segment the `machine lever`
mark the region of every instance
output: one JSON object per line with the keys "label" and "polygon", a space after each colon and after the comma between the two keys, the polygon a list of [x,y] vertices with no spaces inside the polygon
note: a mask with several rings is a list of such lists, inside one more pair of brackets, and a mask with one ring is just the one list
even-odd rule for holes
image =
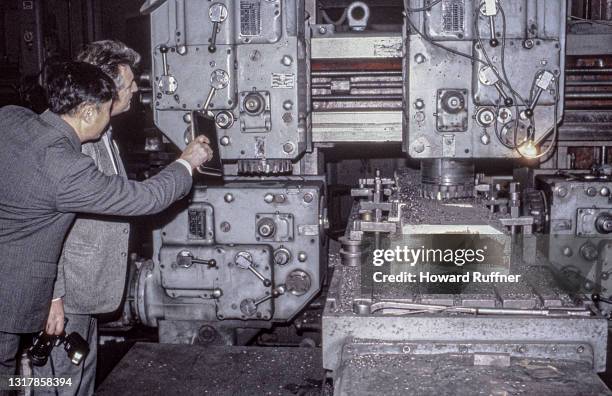
{"label": "machine lever", "polygon": [[235,264],[239,267],[243,269],[248,269],[252,273],[259,279],[260,279],[265,287],[270,287],[272,283],[270,280],[263,275],[254,267],[252,257],[248,252],[239,252],[235,258]]}
{"label": "machine lever", "polygon": [[210,80],[210,84],[211,88],[203,105],[202,108],[206,112],[210,106],[212,100],[217,90],[220,90],[226,87],[229,83],[229,77],[228,73],[224,70],[220,69],[216,69],[211,73]]}
{"label": "machine lever", "polygon": [[162,45],[158,48],[162,58],[162,65],[163,73],[158,83],[158,87],[161,92],[167,95],[172,95],[177,89],[178,83],[174,76],[170,75],[168,63],[167,56],[169,49],[166,45]]}
{"label": "machine lever", "polygon": [[256,314],[258,305],[273,298],[276,298],[285,293],[286,289],[285,285],[279,285],[270,293],[256,300],[251,298],[244,299],[240,304],[240,308],[243,313],[248,316],[252,316]]}
{"label": "machine lever", "polygon": [[216,260],[212,259],[208,260],[198,258],[193,255],[189,250],[183,250],[178,253],[177,258],[177,265],[184,268],[188,268],[195,264],[205,265],[209,267],[209,268],[213,268],[217,266]]}
{"label": "machine lever", "polygon": [[479,81],[484,85],[491,86],[495,87],[498,92],[503,99],[505,106],[512,106],[514,102],[505,92],[500,82],[499,78],[497,74],[493,68],[489,66],[485,66],[479,70]]}
{"label": "machine lever", "polygon": [[531,103],[525,111],[525,115],[530,118],[534,115],[534,110],[541,95],[545,90],[547,90],[550,84],[554,82],[554,76],[551,72],[547,71],[543,71],[542,73],[537,76],[535,82],[536,90],[535,95]]}
{"label": "machine lever", "polygon": [[228,11],[224,4],[219,3],[215,3],[210,6],[209,11],[209,17],[212,23],[213,23],[210,44],[208,47],[209,53],[214,53],[216,50],[216,38],[219,28],[219,24],[226,20],[228,15]]}

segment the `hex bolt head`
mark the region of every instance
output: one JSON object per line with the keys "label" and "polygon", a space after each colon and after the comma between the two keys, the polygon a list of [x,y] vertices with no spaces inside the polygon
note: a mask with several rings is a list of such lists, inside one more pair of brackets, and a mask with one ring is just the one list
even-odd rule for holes
{"label": "hex bolt head", "polygon": [[220,228],[222,232],[229,232],[231,229],[231,224],[228,222],[223,222],[220,224]]}
{"label": "hex bolt head", "polygon": [[266,193],[264,197],[264,201],[267,203],[272,203],[274,200],[274,195],[270,193]]}
{"label": "hex bolt head", "polygon": [[580,249],[580,253],[585,260],[588,261],[594,261],[598,258],[599,254],[599,253],[596,246],[589,242],[586,242],[586,243],[582,245]]}
{"label": "hex bolt head", "polygon": [[418,99],[416,99],[414,103],[414,107],[419,110],[420,110],[424,109],[425,105],[425,103],[422,98],[421,100],[420,98]]}
{"label": "hex bolt head", "polygon": [[274,234],[274,229],[271,225],[267,224],[262,224],[258,229],[258,233],[264,237],[269,237]]}
{"label": "hex bolt head", "polygon": [[597,195],[597,189],[594,187],[589,187],[588,189],[587,187],[586,193],[589,197],[593,197]]}
{"label": "hex bolt head", "polygon": [[417,111],[414,116],[414,118],[417,123],[421,123],[425,121],[426,116],[424,112],[422,111]]}
{"label": "hex bolt head", "polygon": [[233,125],[234,119],[233,114],[228,111],[220,111],[215,117],[215,122],[217,126],[223,129],[227,129]]}
{"label": "hex bolt head", "polygon": [[293,61],[292,57],[288,56],[289,55],[284,55],[281,60],[281,63],[285,66],[290,66],[293,62]]}
{"label": "hex bolt head", "polygon": [[261,94],[257,92],[250,92],[244,99],[243,104],[245,111],[251,115],[255,115],[261,113],[264,109],[265,105],[265,101]]}
{"label": "hex bolt head", "polygon": [[567,188],[563,187],[558,187],[556,190],[557,196],[561,197],[562,198],[567,196],[568,192]]}
{"label": "hex bolt head", "polygon": [[274,261],[277,265],[281,265],[281,266],[286,264],[290,261],[291,257],[291,255],[289,251],[285,248],[280,248],[275,251],[274,252]]}
{"label": "hex bolt head", "polygon": [[287,110],[287,111],[292,109],[293,107],[293,102],[289,100],[287,100],[283,102],[283,109]]}
{"label": "hex bolt head", "polygon": [[421,64],[425,62],[426,58],[425,57],[422,53],[417,53],[414,57],[414,59],[417,64]]}
{"label": "hex bolt head", "polygon": [[226,136],[223,136],[220,140],[220,144],[223,146],[228,146],[230,143],[231,142],[230,137]]}
{"label": "hex bolt head", "polygon": [[283,147],[283,151],[288,154],[294,151],[294,147],[293,143],[289,142],[285,143],[284,142],[282,149]]}
{"label": "hex bolt head", "polygon": [[308,203],[312,202],[314,197],[313,196],[311,193],[305,193],[303,197],[304,202]]}

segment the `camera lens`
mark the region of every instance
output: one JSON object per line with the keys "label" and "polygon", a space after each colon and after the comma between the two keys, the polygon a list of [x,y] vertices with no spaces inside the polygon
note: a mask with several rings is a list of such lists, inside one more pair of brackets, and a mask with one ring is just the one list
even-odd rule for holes
{"label": "camera lens", "polygon": [[44,366],[47,362],[49,356],[54,346],[55,340],[55,336],[48,335],[43,331],[36,337],[32,346],[28,349],[27,353],[33,365],[38,366]]}

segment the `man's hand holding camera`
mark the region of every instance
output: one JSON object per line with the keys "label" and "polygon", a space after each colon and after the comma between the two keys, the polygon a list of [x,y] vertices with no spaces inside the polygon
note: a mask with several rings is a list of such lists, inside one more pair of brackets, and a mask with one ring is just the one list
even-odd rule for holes
{"label": "man's hand holding camera", "polygon": [[59,299],[52,301],[49,314],[46,325],[45,330],[47,334],[52,335],[59,335],[63,333],[64,329],[64,312],[63,299],[59,297]]}

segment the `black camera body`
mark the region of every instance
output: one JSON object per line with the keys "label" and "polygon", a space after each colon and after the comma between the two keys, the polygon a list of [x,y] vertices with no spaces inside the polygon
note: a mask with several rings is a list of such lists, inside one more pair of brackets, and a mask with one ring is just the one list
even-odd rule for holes
{"label": "black camera body", "polygon": [[54,347],[62,345],[66,351],[68,357],[73,364],[78,365],[86,358],[90,350],[88,343],[82,336],[75,332],[68,335],[64,333],[60,335],[49,335],[43,329],[35,338],[32,346],[28,349],[27,353],[34,366],[44,366],[47,362],[50,354]]}

